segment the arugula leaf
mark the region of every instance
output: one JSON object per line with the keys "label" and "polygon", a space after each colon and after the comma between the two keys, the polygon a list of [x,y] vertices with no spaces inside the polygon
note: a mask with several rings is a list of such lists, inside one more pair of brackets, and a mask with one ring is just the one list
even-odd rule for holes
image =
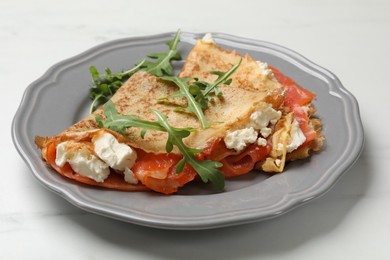
{"label": "arugula leaf", "polygon": [[132,74],[140,70],[144,70],[156,76],[165,76],[163,75],[172,76],[173,74],[173,66],[169,63],[173,60],[180,60],[181,56],[177,48],[178,44],[180,41],[180,30],[178,30],[174,38],[166,43],[170,49],[165,53],[151,53],[146,56],[156,61],[150,61],[145,59],[140,62],[132,69],[118,73],[113,73],[109,68],[105,68],[105,73],[100,73],[95,66],[90,66],[90,71],[93,81],[90,91],[90,98],[93,100],[88,113],[91,113],[101,105],[108,101],[112,96]]}
{"label": "arugula leaf", "polygon": [[142,120],[133,115],[122,115],[118,114],[114,104],[112,101],[108,101],[104,106],[103,111],[104,111],[105,119],[99,116],[96,116],[96,120],[99,126],[100,127],[110,129],[124,135],[126,134],[126,129],[132,127],[137,127],[142,129],[141,136],[143,136],[147,130],[154,130],[163,131],[168,133],[168,137],[166,145],[166,149],[167,153],[172,152],[174,145],[179,149],[183,156],[183,157],[176,166],[176,171],[178,174],[183,171],[186,163],[192,166],[201,178],[203,182],[207,183],[209,181],[213,184],[216,189],[221,190],[224,188],[224,177],[220,171],[216,168],[222,167],[222,163],[209,160],[201,161],[196,160],[195,155],[203,150],[188,147],[184,144],[183,139],[189,136],[191,132],[197,130],[193,128],[176,128],[171,126],[168,122],[166,116],[155,110],[152,110],[157,118],[157,122]]}
{"label": "arugula leaf", "polygon": [[218,86],[222,84],[226,85],[230,85],[232,81],[230,77],[237,69],[240,65],[242,61],[242,58],[238,63],[233,65],[229,70],[225,72],[217,71],[211,71],[210,73],[219,76],[213,83],[209,83],[204,81],[198,81],[197,79],[191,84],[192,90],[191,90],[197,102],[201,104],[202,108],[204,109],[208,108],[208,104],[215,99],[209,94],[214,94],[217,96],[222,96],[222,92],[218,91]]}
{"label": "arugula leaf", "polygon": [[156,76],[160,77],[164,75],[173,75],[173,68],[171,64],[171,60],[180,60],[181,56],[177,48],[178,44],[180,41],[180,30],[178,30],[174,38],[166,43],[169,48],[168,52],[162,53],[152,53],[147,55],[149,58],[156,59],[155,61],[148,61],[144,62],[141,68],[146,71]]}
{"label": "arugula leaf", "polygon": [[207,86],[203,92],[204,97],[205,96],[207,96],[212,92],[213,92],[217,95],[220,95],[217,86],[221,84],[229,85],[232,81],[232,79],[230,77],[237,69],[240,65],[242,61],[242,59],[240,59],[240,61],[236,64],[232,65],[232,66],[229,70],[225,72],[217,71],[211,71],[210,73],[218,76],[218,77],[213,83],[209,84],[207,82]]}
{"label": "arugula leaf", "polygon": [[168,97],[159,99],[162,100],[169,98],[184,97],[187,99],[188,107],[180,107],[175,110],[179,111],[183,111],[192,113],[196,115],[199,120],[201,124],[202,128],[206,128],[211,127],[205,116],[202,110],[208,108],[209,102],[212,102],[213,98],[210,94],[213,93],[220,97],[223,93],[219,91],[217,87],[221,84],[229,85],[232,81],[230,77],[237,69],[241,63],[241,59],[237,64],[233,65],[229,70],[225,72],[215,71],[210,72],[213,74],[218,75],[218,78],[212,83],[201,81],[195,78],[180,78],[172,76],[167,76],[161,77],[161,79],[175,83],[179,88],[179,92],[173,94]]}
{"label": "arugula leaf", "polygon": [[195,160],[195,153],[201,152],[202,150],[190,148],[184,144],[182,139],[188,136],[190,133],[184,133],[179,131],[175,128],[171,127],[168,122],[166,116],[155,110],[151,110],[156,114],[159,124],[165,128],[169,135],[167,143],[167,147],[169,146],[170,148],[174,145],[178,147],[183,156],[182,160],[178,164],[176,170],[177,173],[180,173],[183,169],[186,163],[190,164],[197,172],[201,178],[203,182],[208,183],[206,182],[211,181],[216,188],[220,190],[224,189],[224,177],[220,171],[217,168],[221,167],[223,164],[219,162],[215,162],[210,160],[201,161]]}
{"label": "arugula leaf", "polygon": [[134,73],[141,68],[145,61],[146,60],[142,60],[138,65],[131,69],[120,73],[114,73],[108,68],[105,69],[106,73],[99,73],[95,66],[91,66],[90,69],[93,81],[93,85],[90,90],[90,97],[93,101],[90,106],[89,113],[91,113],[95,110],[101,105],[108,101],[117,90],[122,86],[124,81],[128,79]]}
{"label": "arugula leaf", "polygon": [[179,93],[174,94],[175,97],[183,96],[187,99],[188,105],[187,107],[178,109],[176,110],[181,110],[195,114],[199,120],[201,124],[202,128],[208,128],[210,125],[207,121],[202,109],[202,105],[198,102],[196,101],[195,97],[191,94],[190,90],[190,86],[187,84],[192,80],[194,79],[190,78],[180,78],[172,76],[167,76],[163,77],[160,77],[164,80],[174,82],[179,88]]}
{"label": "arugula leaf", "polygon": [[137,117],[133,115],[122,115],[118,114],[114,103],[110,100],[104,105],[103,109],[105,117],[105,120],[100,117],[101,116],[96,116],[96,121],[99,127],[104,128],[110,129],[123,135],[126,135],[126,129],[132,127],[137,127],[143,129],[143,136],[146,130],[155,130],[164,131],[164,128],[160,126],[157,122],[153,122],[142,120]]}

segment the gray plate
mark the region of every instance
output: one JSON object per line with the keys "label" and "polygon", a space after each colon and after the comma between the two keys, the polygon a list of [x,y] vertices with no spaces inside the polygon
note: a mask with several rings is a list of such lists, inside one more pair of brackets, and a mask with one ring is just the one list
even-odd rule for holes
{"label": "gray plate", "polygon": [[[363,147],[364,137],[357,101],[341,84],[336,76],[291,50],[271,43],[217,33],[213,34],[218,44],[229,49],[234,49],[243,54],[248,53],[255,59],[265,61],[278,68],[285,74],[293,78],[304,87],[316,93],[317,97],[314,103],[318,111],[317,115],[322,119],[326,142],[324,150],[308,159],[288,164],[285,173],[271,176],[256,172],[227,182],[225,193],[213,193],[209,186],[201,184],[189,185],[175,195],[165,196],[150,192],[123,192],[107,190],[81,185],[68,180],[55,173],[43,163],[33,140],[36,135],[47,136],[57,134],[85,116],[90,102],[88,95],[91,80],[88,66],[95,65],[102,71],[107,65],[114,71],[130,68],[149,53],[166,50],[165,42],[172,38],[175,33],[165,33],[160,35],[120,39],[97,46],[81,54],[54,65],[46,73],[27,88],[13,122],[12,129],[13,140],[18,151],[40,183],[78,207],[91,212],[140,225],[168,229],[203,229],[227,226],[259,221],[278,216],[325,193],[358,158]],[[204,34],[182,33],[179,50],[185,58],[195,43]],[[183,62],[178,62],[175,66],[177,72]]]}

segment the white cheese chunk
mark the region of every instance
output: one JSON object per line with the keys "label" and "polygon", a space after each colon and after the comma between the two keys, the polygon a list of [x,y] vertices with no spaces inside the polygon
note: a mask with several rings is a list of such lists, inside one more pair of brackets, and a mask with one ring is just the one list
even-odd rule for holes
{"label": "white cheese chunk", "polygon": [[258,132],[252,127],[248,127],[250,128],[246,128],[228,132],[224,139],[225,144],[228,149],[233,149],[239,152],[243,150],[248,144],[251,144],[256,142],[258,136]]}
{"label": "white cheese chunk", "polygon": [[103,133],[92,140],[94,146],[94,150],[97,156],[93,154],[85,147],[81,145],[76,149],[68,150],[67,146],[68,142],[63,142],[57,145],[56,152],[56,157],[55,164],[61,167],[68,162],[74,171],[81,175],[92,179],[98,182],[102,182],[107,178],[110,173],[109,167],[115,170],[123,172],[125,181],[136,185],[138,181],[134,174],[130,169],[135,163],[137,156],[136,152],[127,145],[119,143],[113,135],[108,133]]}
{"label": "white cheese chunk", "polygon": [[[271,124],[275,124],[279,120],[281,116],[281,112],[273,109],[271,105],[268,105],[265,109],[259,110],[252,113],[250,117],[250,121],[246,128],[230,131],[225,136],[224,140],[226,147],[230,149],[234,149],[239,152],[246,148],[248,144],[256,143],[261,146],[265,146],[267,142],[265,138],[266,138],[272,133],[272,129],[268,127],[270,123]],[[260,133],[262,137],[258,138]]]}
{"label": "white cheese chunk", "polygon": [[287,145],[287,152],[291,152],[295,150],[300,146],[306,141],[306,138],[304,134],[300,128],[298,122],[295,118],[292,124],[290,132],[291,139],[292,139],[290,144]]}
{"label": "white cheese chunk", "polygon": [[210,43],[215,44],[215,42],[214,38],[213,38],[211,33],[206,33],[202,39],[202,41],[206,43]]}
{"label": "white cheese chunk", "polygon": [[75,151],[71,151],[71,152],[67,150],[67,142],[63,142],[58,144],[56,148],[56,157],[55,162],[57,166],[62,167],[68,162],[73,170],[80,175],[94,180],[97,182],[102,182],[109,176],[110,172],[108,165],[95,156],[89,152],[87,148],[81,146]]}
{"label": "white cheese chunk", "polygon": [[137,184],[138,182],[138,180],[134,174],[130,169],[126,167],[124,171],[124,180],[129,183],[133,184]]}
{"label": "white cheese chunk", "polygon": [[[251,123],[250,121],[250,126],[257,130],[260,130],[267,127],[270,123],[274,124],[280,119],[281,115],[281,111],[274,110],[270,104],[267,108],[253,112],[250,117]],[[266,131],[268,130],[263,129]]]}
{"label": "white cheese chunk", "polygon": [[119,143],[115,137],[111,134],[106,132],[93,139],[94,150],[99,157],[112,168],[119,171],[125,171],[126,168],[131,168],[134,164],[137,158],[137,154],[132,148],[125,144]]}
{"label": "white cheese chunk", "polygon": [[109,168],[107,164],[103,162],[95,156],[89,153],[88,149],[82,149],[82,150],[75,152],[72,157],[68,159],[68,161],[74,171],[83,176],[93,179],[97,182],[103,182],[107,178],[110,173]]}
{"label": "white cheese chunk", "polygon": [[260,132],[263,137],[266,138],[272,133],[272,129],[267,127],[265,127],[261,129]]}
{"label": "white cheese chunk", "polygon": [[272,80],[276,80],[274,76],[273,71],[270,69],[269,68],[267,63],[266,62],[256,61],[258,65],[262,71],[262,75],[266,78],[268,78]]}
{"label": "white cheese chunk", "polygon": [[267,144],[267,140],[264,138],[260,138],[262,137],[258,138],[257,143],[259,146],[266,146]]}
{"label": "white cheese chunk", "polygon": [[67,142],[63,142],[59,144],[58,144],[56,148],[56,157],[55,162],[57,166],[62,167],[67,163],[67,158],[68,160],[69,155],[66,149],[66,146]]}

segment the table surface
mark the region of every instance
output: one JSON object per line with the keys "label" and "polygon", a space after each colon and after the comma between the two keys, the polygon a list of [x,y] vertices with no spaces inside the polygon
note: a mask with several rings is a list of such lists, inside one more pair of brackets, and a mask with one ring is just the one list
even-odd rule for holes
{"label": "table surface", "polygon": [[[0,189],[0,259],[106,259],[224,259],[388,259],[390,224],[390,176],[386,160],[390,160],[390,122],[385,114],[390,108],[388,97],[390,93],[388,83],[390,52],[390,1],[370,0],[355,1],[351,0],[240,1],[234,4],[223,1],[127,1],[123,0],[97,1],[1,0],[0,5],[0,76],[5,94],[0,104],[3,119],[0,159],[4,169]],[[360,159],[329,192],[320,198],[277,218],[252,224],[202,231],[177,231],[161,230],[133,225],[89,213],[77,208],[39,184],[15,149],[10,134],[11,123],[26,87],[45,72],[51,65],[80,53],[98,44],[115,39],[132,36],[148,35],[177,30],[193,32],[220,32],[277,43],[292,49],[337,75],[343,84],[358,100],[365,129],[366,144]]]}

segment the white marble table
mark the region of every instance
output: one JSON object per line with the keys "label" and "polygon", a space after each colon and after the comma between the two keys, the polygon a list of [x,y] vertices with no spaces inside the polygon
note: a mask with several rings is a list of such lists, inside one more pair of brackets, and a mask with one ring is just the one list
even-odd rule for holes
{"label": "white marble table", "polygon": [[[257,1],[242,0],[235,4],[229,4],[224,1],[127,1],[123,0],[97,1],[1,0],[0,5],[0,76],[3,93],[0,108],[2,117],[0,158],[3,169],[0,184],[0,259],[86,259],[318,259],[389,259],[390,211],[390,142],[389,104],[390,44],[390,2],[386,0]],[[11,122],[26,87],[45,72],[51,65],[105,41],[130,36],[155,34],[178,29],[193,32],[215,31],[273,42],[291,48],[336,74],[345,86],[358,99],[366,134],[366,146],[360,159],[326,195],[281,217],[258,223],[205,231],[164,231],[125,223],[88,213],[73,206],[38,183],[14,148],[10,133]]]}

